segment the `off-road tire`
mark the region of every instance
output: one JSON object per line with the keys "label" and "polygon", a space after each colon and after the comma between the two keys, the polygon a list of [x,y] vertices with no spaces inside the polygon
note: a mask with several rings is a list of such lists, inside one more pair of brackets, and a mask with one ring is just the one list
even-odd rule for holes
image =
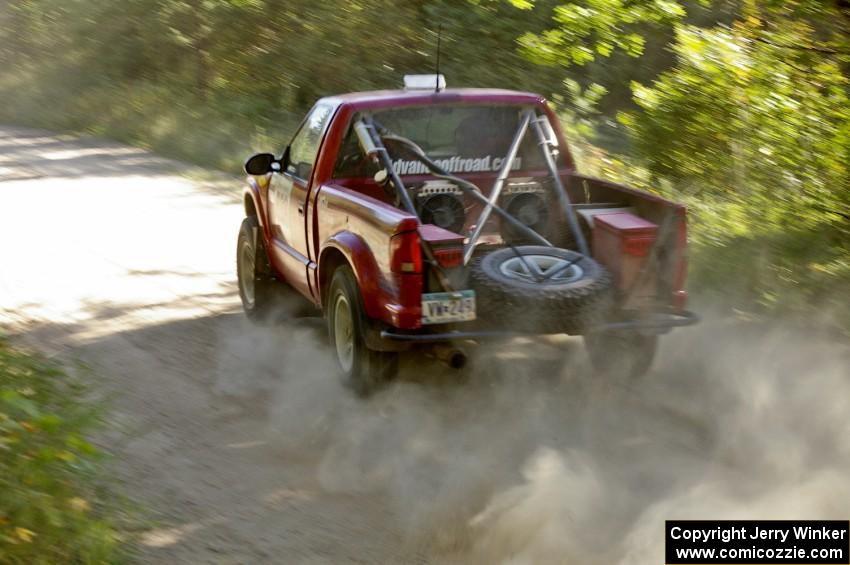
{"label": "off-road tire", "polygon": [[[608,271],[591,258],[570,250],[540,246],[516,246],[515,250],[504,248],[476,258],[471,265],[470,275],[471,283],[476,292],[479,319],[487,325],[521,332],[582,334],[605,320],[613,302],[612,279]],[[527,282],[506,276],[500,269],[501,264],[516,256],[516,252],[526,255],[547,255],[575,263],[583,271],[580,278],[570,282]]]}
{"label": "off-road tire", "polygon": [[[268,321],[273,313],[278,288],[281,284],[272,276],[258,221],[255,216],[248,216],[242,222],[238,236],[236,257],[237,277],[240,298],[245,312],[248,318],[255,322]],[[247,284],[253,284],[253,289],[247,288]]]}
{"label": "off-road tire", "polygon": [[[326,316],[331,348],[337,359],[345,384],[351,387],[359,396],[367,396],[389,380],[396,374],[398,367],[398,353],[371,350],[366,346],[365,335],[369,322],[364,310],[361,294],[351,268],[345,265],[335,269],[328,292],[326,304]],[[350,360],[344,360],[338,345],[338,339],[341,331],[338,327],[341,323],[337,315],[343,315],[346,308],[350,317]]]}
{"label": "off-road tire", "polygon": [[597,372],[603,375],[618,378],[628,378],[635,379],[644,376],[650,369],[654,360],[658,346],[658,335],[644,335],[637,333],[593,333],[584,336],[585,347],[593,367]]}

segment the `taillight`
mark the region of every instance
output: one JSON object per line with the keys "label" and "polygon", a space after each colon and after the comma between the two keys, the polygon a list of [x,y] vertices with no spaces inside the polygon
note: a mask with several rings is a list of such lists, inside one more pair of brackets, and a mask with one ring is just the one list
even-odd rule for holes
{"label": "taillight", "polygon": [[422,261],[419,234],[415,231],[408,231],[393,236],[390,241],[390,268],[392,272],[400,274],[408,274],[421,273],[422,269]]}
{"label": "taillight", "polygon": [[463,261],[463,248],[439,248],[434,250],[434,257],[442,268],[453,268],[462,265]]}

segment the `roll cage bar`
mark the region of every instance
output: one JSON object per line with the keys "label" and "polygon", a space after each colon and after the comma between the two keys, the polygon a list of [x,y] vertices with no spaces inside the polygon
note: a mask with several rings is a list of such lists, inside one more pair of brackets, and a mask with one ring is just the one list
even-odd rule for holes
{"label": "roll cage bar", "polygon": [[[500,195],[520,146],[530,128],[533,130],[558,196],[559,203],[562,208],[579,251],[582,255],[589,256],[587,244],[559,174],[555,160],[558,142],[548,118],[537,114],[533,108],[522,111],[519,125],[488,197],[484,196],[476,185],[448,172],[436,163],[415,143],[409,139],[394,134],[382,126],[373,116],[366,114],[357,119],[353,127],[362,150],[369,156],[377,159],[387,174],[387,181],[391,183],[402,206],[421,223],[421,219],[402,180],[394,168],[384,141],[393,141],[402,144],[412,152],[413,157],[423,164],[435,177],[453,182],[464,192],[484,205],[476,221],[473,231],[464,247],[463,259],[465,266],[470,261],[484,225],[490,216],[494,212],[522,233],[542,245],[554,247],[545,237],[522,222],[497,204]],[[433,252],[427,242],[422,242],[423,249],[430,262],[437,268],[441,283],[449,290],[447,279],[434,258]],[[523,256],[511,246],[521,261]],[[548,278],[558,273],[546,273]]]}

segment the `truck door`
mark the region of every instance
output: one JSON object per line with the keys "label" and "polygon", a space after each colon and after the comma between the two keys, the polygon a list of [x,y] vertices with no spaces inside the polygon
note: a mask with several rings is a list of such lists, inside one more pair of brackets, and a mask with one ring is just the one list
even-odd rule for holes
{"label": "truck door", "polygon": [[320,104],[311,110],[288,146],[289,162],[285,170],[272,175],[269,192],[269,209],[273,246],[271,254],[290,284],[307,297],[311,295],[308,279],[308,266],[311,260],[306,234],[308,213],[306,209],[314,164],[323,136],[332,114],[332,105]]}

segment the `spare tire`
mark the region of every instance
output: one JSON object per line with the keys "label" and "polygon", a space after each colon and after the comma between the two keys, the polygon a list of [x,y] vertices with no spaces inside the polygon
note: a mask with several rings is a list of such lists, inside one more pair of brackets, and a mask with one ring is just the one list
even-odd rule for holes
{"label": "spare tire", "polygon": [[476,291],[478,319],[492,326],[524,332],[581,334],[605,319],[613,302],[612,276],[602,266],[591,258],[570,250],[543,246],[516,246],[497,250],[474,260],[470,269],[471,284]]}

